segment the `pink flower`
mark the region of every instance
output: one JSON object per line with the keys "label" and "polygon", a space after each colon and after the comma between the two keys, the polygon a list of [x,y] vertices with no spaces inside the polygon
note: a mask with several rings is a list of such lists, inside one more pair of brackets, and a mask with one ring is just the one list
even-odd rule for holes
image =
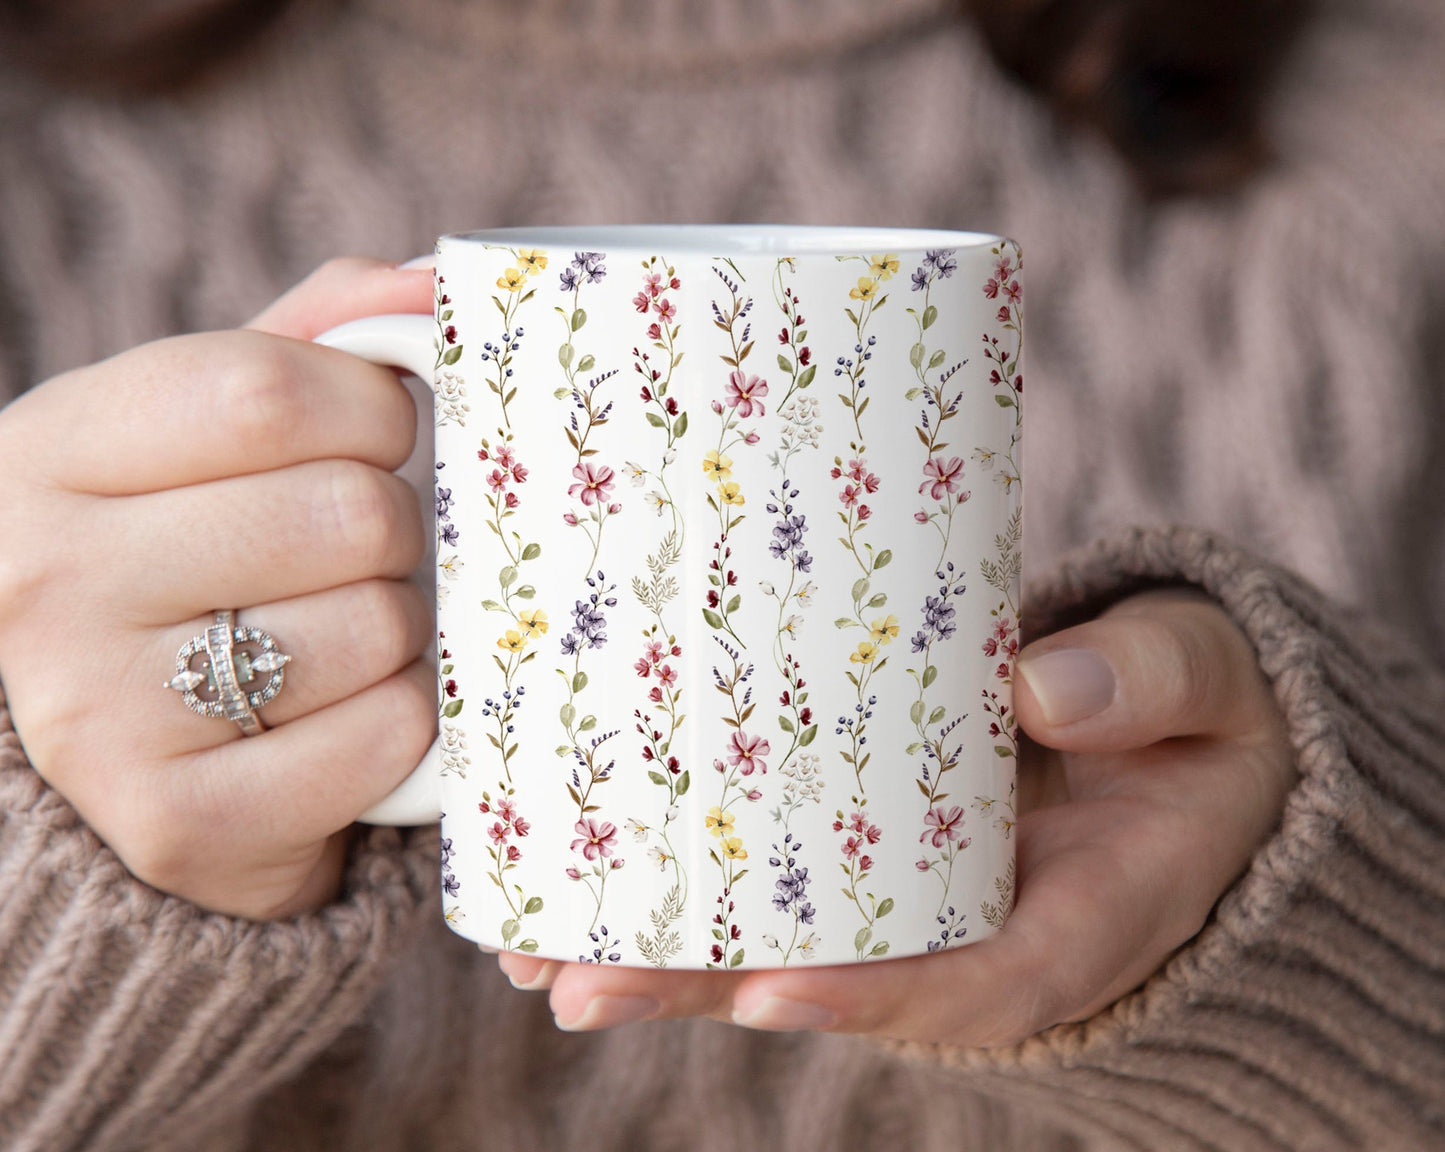
{"label": "pink flower", "polygon": [[1010,311],[1007,306],[1001,306],[997,314],[996,318],[999,323],[1006,323],[1010,321],[1011,317]]}
{"label": "pink flower", "polygon": [[[639,676],[646,679],[650,674],[653,665],[644,657],[639,659],[634,665]],[[987,654],[992,655],[992,653]]]}
{"label": "pink flower", "polygon": [[614,474],[612,469],[605,465],[594,465],[590,462],[584,461],[573,467],[572,474],[580,483],[569,486],[568,492],[570,496],[581,499],[582,503],[587,506],[595,505],[607,496],[614,484]]}
{"label": "pink flower", "polygon": [[507,862],[512,863],[517,862],[521,857],[520,849],[515,845],[507,845],[506,852]]}
{"label": "pink flower", "polygon": [[653,306],[663,323],[671,323],[676,315],[676,309],[674,305],[670,300],[664,299],[660,299],[655,302]]}
{"label": "pink flower", "polygon": [[603,857],[611,857],[616,840],[616,827],[610,822],[603,821],[600,825],[591,818],[587,817],[578,821],[574,829],[579,835],[579,839],[571,841],[571,851],[581,851],[585,858],[590,861]]}
{"label": "pink flower", "polygon": [[516,493],[512,492],[506,492],[504,500],[505,507],[509,510],[517,508],[520,502]]}
{"label": "pink flower", "polygon": [[644,276],[644,290],[648,292],[651,297],[655,299],[663,289],[663,277],[658,273],[649,273]]}
{"label": "pink flower", "polygon": [[662,689],[658,686],[654,686],[649,692],[648,697],[649,701],[656,704],[662,703]]}
{"label": "pink flower", "polygon": [[649,326],[646,333],[649,339],[656,341],[660,339],[661,335],[661,329],[659,325],[655,323]]}
{"label": "pink flower", "polygon": [[[665,645],[658,641],[653,640],[648,642],[645,647],[645,657],[651,664],[655,665],[659,663],[667,653],[667,649]],[[680,656],[680,651],[675,649],[672,654]]]}
{"label": "pink flower", "polygon": [[880,482],[877,476],[868,471],[866,465],[866,458],[858,458],[849,461],[848,474],[851,479],[861,484],[868,493],[874,492],[878,489]]}
{"label": "pink flower", "polygon": [[925,524],[929,522],[930,517],[926,511],[920,510],[914,514],[914,520],[921,524]]}
{"label": "pink flower", "polygon": [[763,796],[759,789],[750,789],[745,795],[746,799],[752,802],[756,802]]}
{"label": "pink flower", "polygon": [[1007,297],[1010,303],[1017,304],[1021,298],[1021,287],[1019,281],[1015,279],[1009,282],[1004,290]]}
{"label": "pink flower", "polygon": [[986,297],[990,299],[996,299],[1001,286],[1000,281],[996,278],[990,278],[982,288]]}
{"label": "pink flower", "polygon": [[675,669],[670,665],[662,665],[658,670],[658,677],[664,685],[670,687],[677,682],[678,675]]}
{"label": "pink flower", "polygon": [[1012,631],[1012,625],[1010,620],[1004,618],[997,621],[993,628],[993,635],[1000,641],[1006,640]]}
{"label": "pink flower", "polygon": [[860,858],[859,863],[860,874],[871,870],[873,863],[872,858],[865,854]]}
{"label": "pink flower", "polygon": [[946,462],[940,457],[930,457],[923,469],[926,479],[919,487],[920,494],[928,489],[931,500],[942,500],[946,494],[951,494],[957,491],[957,483],[964,465],[963,459],[954,456]]}
{"label": "pink flower", "polygon": [[929,870],[930,866],[928,861],[925,859],[920,859],[915,864],[915,868],[921,872],[925,872]]}
{"label": "pink flower", "polygon": [[871,516],[871,509],[866,505],[859,505],[858,510],[858,518],[860,522],[865,521]]}
{"label": "pink flower", "polygon": [[496,463],[504,470],[510,469],[515,461],[515,456],[513,450],[510,446],[504,445],[497,448],[493,458]]}
{"label": "pink flower", "polygon": [[489,830],[489,836],[494,844],[504,844],[510,831],[508,826],[499,822],[495,822]]}
{"label": "pink flower", "polygon": [[950,842],[958,839],[959,833],[958,826],[964,817],[964,808],[957,806],[953,806],[946,811],[940,807],[934,807],[924,816],[927,827],[920,837],[920,843],[931,840],[933,848],[941,848]]}
{"label": "pink flower", "polygon": [[842,849],[845,858],[852,859],[856,857],[863,846],[863,842],[858,836],[849,836],[846,841]]}
{"label": "pink flower", "polygon": [[755,410],[758,416],[765,415],[765,408],[760,399],[768,395],[769,387],[763,379],[755,375],[750,377],[739,368],[731,373],[725,389],[729,406],[735,408],[739,416],[746,418],[752,416]]}
{"label": "pink flower", "polygon": [[642,290],[634,297],[632,302],[639,313],[646,313],[650,310],[652,298],[646,290]]}
{"label": "pink flower", "polygon": [[[761,436],[755,431],[749,431],[744,438],[744,442],[749,445],[754,445],[759,442]],[[759,406],[759,411],[761,415],[761,406]]]}
{"label": "pink flower", "polygon": [[497,802],[495,809],[495,813],[504,821],[510,823],[516,814],[516,810],[514,802],[509,799],[504,799]]}
{"label": "pink flower", "polygon": [[714,399],[710,405],[715,414],[721,414],[723,410],[723,405],[721,401]]}
{"label": "pink flower", "polygon": [[995,670],[995,675],[1002,680],[1007,680],[1010,675],[1010,667],[1008,663],[1000,663]]}
{"label": "pink flower", "polygon": [[563,521],[570,526],[576,526],[579,522],[577,516],[571,512],[567,512],[563,514]]}
{"label": "pink flower", "polygon": [[742,775],[750,775],[755,770],[765,773],[768,765],[760,758],[770,752],[770,745],[767,739],[759,736],[749,737],[739,729],[732,732],[731,739],[731,753],[728,757],[729,764],[740,769]]}
{"label": "pink flower", "polygon": [[609,514],[615,514],[621,511],[622,506],[619,502],[615,502],[608,505],[607,510]]}
{"label": "pink flower", "polygon": [[566,875],[573,880],[581,880],[581,872],[574,866],[569,866],[566,870]]}
{"label": "pink flower", "polygon": [[986,638],[982,645],[983,654],[988,657],[996,655],[998,648],[998,642],[993,636]]}
{"label": "pink flower", "polygon": [[490,474],[488,478],[488,484],[494,492],[501,490],[506,483],[511,479],[510,471],[501,469],[494,469]]}
{"label": "pink flower", "polygon": [[518,816],[513,819],[512,824],[513,829],[518,837],[525,837],[528,833],[530,829],[530,823],[521,816]]}
{"label": "pink flower", "polygon": [[524,483],[530,471],[519,463],[512,465],[511,473],[513,480],[517,483]]}
{"label": "pink flower", "polygon": [[850,483],[845,485],[844,489],[839,495],[840,502],[848,507],[852,507],[857,501],[862,491],[857,484]]}

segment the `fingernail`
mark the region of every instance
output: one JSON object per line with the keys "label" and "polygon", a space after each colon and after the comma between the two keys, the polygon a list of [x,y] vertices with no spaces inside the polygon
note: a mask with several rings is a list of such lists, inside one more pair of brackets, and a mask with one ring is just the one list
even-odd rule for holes
{"label": "fingernail", "polygon": [[478,943],[477,948],[482,952],[488,954],[498,954],[499,949],[493,946],[483,943]]}
{"label": "fingernail", "polygon": [[435,266],[435,253],[429,253],[424,255],[418,256],[396,265],[397,270],[432,270]]}
{"label": "fingernail", "polygon": [[1071,724],[1097,714],[1112,703],[1117,685],[1111,666],[1096,652],[1086,649],[1061,649],[1019,659],[1017,670],[1034,694],[1048,723],[1055,726]]}
{"label": "fingernail", "polygon": [[640,1020],[660,1012],[660,1003],[653,998],[644,996],[624,997],[603,995],[595,997],[587,1003],[581,1014],[575,1018],[566,1020],[558,1016],[555,1020],[556,1026],[563,1031],[576,1032],[612,1028]]}
{"label": "fingernail", "polygon": [[555,977],[555,965],[551,962],[544,962],[529,981],[521,982],[514,976],[508,975],[509,981],[516,990],[530,991],[550,989]]}
{"label": "fingernail", "polygon": [[775,996],[769,996],[750,1012],[733,1011],[733,1023],[749,1028],[774,1031],[797,1031],[823,1029],[834,1025],[837,1019],[832,1011],[819,1005],[800,1002]]}

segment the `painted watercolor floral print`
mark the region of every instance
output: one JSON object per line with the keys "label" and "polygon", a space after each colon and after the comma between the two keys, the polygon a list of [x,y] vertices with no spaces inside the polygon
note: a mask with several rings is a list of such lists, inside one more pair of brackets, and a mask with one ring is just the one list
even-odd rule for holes
{"label": "painted watercolor floral print", "polygon": [[561,250],[542,244],[443,244],[436,290],[436,532],[439,614],[438,691],[448,826],[441,860],[445,908],[453,929],[495,946],[588,963],[729,969],[864,961],[960,946],[1002,928],[1013,902],[1014,777],[1019,739],[1010,696],[1020,628],[1023,297],[1021,251],[1010,241],[819,255],[698,255],[623,248]]}

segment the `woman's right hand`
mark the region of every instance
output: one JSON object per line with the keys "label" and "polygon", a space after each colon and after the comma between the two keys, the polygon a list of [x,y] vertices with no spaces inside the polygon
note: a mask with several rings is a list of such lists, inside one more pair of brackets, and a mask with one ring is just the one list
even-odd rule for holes
{"label": "woman's right hand", "polygon": [[[410,454],[415,432],[414,405],[391,371],[308,341],[320,331],[363,315],[431,309],[431,274],[360,259],[329,262],[241,330],[162,339],[42,383],[0,413],[0,683],[28,758],[142,881],[213,910],[264,920],[316,908],[339,890],[350,822],[392,789],[422,757],[435,730],[435,673],[423,660],[433,626],[423,595],[406,578],[424,554],[423,531],[414,492],[393,472]],[[268,631],[292,658],[283,692],[259,712],[271,730],[245,739],[234,724],[193,714],[164,683],[173,673],[177,648],[204,630],[218,608],[238,609],[239,622]]]}

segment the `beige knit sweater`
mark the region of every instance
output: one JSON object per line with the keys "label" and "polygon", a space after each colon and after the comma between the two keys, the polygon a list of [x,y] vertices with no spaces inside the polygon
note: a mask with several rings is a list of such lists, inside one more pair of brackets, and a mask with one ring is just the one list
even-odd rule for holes
{"label": "beige knit sweater", "polygon": [[1010,1051],[893,1051],[845,1038],[752,1035],[708,1022],[636,1025],[607,1036],[556,1033],[540,999],[512,991],[493,964],[440,925],[435,832],[374,830],[360,836],[343,898],[314,916],[261,925],[204,913],[139,884],[30,768],[0,702],[0,1148],[22,1152],[144,1150],[755,1149],[1425,1149],[1445,1146],[1445,622],[1445,254],[1444,13],[1433,0],[1325,0],[1299,48],[1272,112],[1277,166],[1228,200],[1144,206],[1102,148],[1064,136],[1028,98],[1001,79],[941,0],[356,0],[295,8],[257,46],[178,97],[107,102],[49,91],[14,70],[0,71],[0,398],[52,373],[170,331],[234,324],[327,255],[355,251],[399,258],[424,250],[435,233],[485,223],[740,220],[933,224],[1005,231],[1026,243],[1030,258],[1029,566],[1034,627],[1055,627],[1149,582],[1189,582],[1215,596],[1251,638],[1287,719],[1302,775],[1280,827],[1198,937],[1145,986],[1089,1022],[1056,1028]]}

